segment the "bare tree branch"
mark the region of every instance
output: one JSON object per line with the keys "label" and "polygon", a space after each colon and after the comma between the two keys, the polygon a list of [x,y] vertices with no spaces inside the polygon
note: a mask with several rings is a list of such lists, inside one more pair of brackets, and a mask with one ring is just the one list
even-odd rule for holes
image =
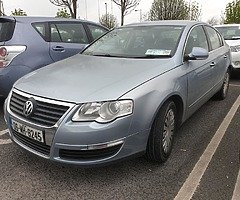
{"label": "bare tree branch", "polygon": [[116,5],[120,7],[121,11],[121,25],[125,24],[124,23],[124,18],[126,15],[131,13],[139,4],[141,0],[113,0],[113,1]]}
{"label": "bare tree branch", "polygon": [[62,7],[68,8],[70,12],[72,18],[76,18],[77,14],[77,0],[49,0],[51,3],[57,6]]}
{"label": "bare tree branch", "polygon": [[185,0],[155,0],[152,4],[152,6],[149,13],[149,20],[185,20],[196,20],[200,17],[201,11],[201,10],[198,3],[196,2],[189,3]]}

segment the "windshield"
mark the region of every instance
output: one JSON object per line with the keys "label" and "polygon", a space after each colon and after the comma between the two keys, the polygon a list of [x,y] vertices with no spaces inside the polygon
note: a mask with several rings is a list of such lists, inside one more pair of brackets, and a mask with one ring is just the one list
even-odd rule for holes
{"label": "windshield", "polygon": [[216,28],[223,36],[225,40],[235,40],[240,39],[240,29],[239,29],[240,27],[238,26],[227,26],[225,27],[216,27]]}
{"label": "windshield", "polygon": [[139,26],[137,27],[130,27],[118,28],[108,33],[88,47],[82,54],[88,55],[99,56],[113,57],[136,58],[160,58],[169,57],[173,56],[175,52],[182,32],[184,28],[183,26]]}

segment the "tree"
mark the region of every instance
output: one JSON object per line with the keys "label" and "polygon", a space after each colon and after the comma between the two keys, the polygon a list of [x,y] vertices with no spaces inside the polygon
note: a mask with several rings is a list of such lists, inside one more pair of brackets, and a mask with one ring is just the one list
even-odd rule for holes
{"label": "tree", "polygon": [[191,2],[193,3],[189,3],[188,8],[188,14],[189,14],[187,19],[190,20],[199,20],[201,13],[201,9],[199,3],[195,1]]}
{"label": "tree", "polygon": [[64,8],[68,8],[70,12],[71,16],[71,17],[76,19],[77,15],[77,0],[50,0],[51,3],[57,6],[64,7]]}
{"label": "tree", "polygon": [[110,29],[111,29],[118,26],[117,18],[113,15],[111,14],[105,14],[101,16],[100,21],[99,19],[100,24]]}
{"label": "tree", "polygon": [[66,8],[61,8],[63,9],[58,9],[58,12],[56,13],[56,17],[61,18],[71,18],[71,15],[67,12]]}
{"label": "tree", "polygon": [[22,9],[18,8],[20,9],[16,9],[13,11],[11,11],[11,15],[16,16],[27,16],[26,11],[25,13]]}
{"label": "tree", "polygon": [[237,1],[233,1],[227,4],[225,10],[225,23],[229,24],[234,23],[240,23],[240,1],[238,0]]}
{"label": "tree", "polygon": [[214,25],[216,25],[220,23],[218,19],[215,17],[210,18],[208,21],[207,19],[207,23],[213,26]]}
{"label": "tree", "polygon": [[184,0],[155,0],[152,4],[152,6],[149,13],[149,20],[153,21],[156,20],[196,20],[200,17],[201,11],[201,10],[198,3],[196,2],[189,3]]}
{"label": "tree", "polygon": [[141,0],[113,0],[113,1],[116,5],[120,7],[121,11],[121,27],[124,23],[124,17],[132,12],[139,4]]}

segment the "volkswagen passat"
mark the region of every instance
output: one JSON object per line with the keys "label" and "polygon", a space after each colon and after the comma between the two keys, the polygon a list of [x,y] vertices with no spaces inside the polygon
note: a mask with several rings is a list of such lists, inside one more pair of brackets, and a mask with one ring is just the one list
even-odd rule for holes
{"label": "volkswagen passat", "polygon": [[166,161],[172,151],[173,139],[180,125],[211,97],[216,94],[218,98],[223,99],[227,96],[229,82],[230,50],[219,33],[213,28],[203,23],[187,21],[161,21],[129,25],[113,30],[99,39],[88,47],[82,54],[51,65],[31,73],[20,79],[14,86],[5,103],[5,116],[12,140],[24,149],[44,158],[63,163],[86,165],[106,164],[139,153],[145,153],[148,159],[160,163]]}

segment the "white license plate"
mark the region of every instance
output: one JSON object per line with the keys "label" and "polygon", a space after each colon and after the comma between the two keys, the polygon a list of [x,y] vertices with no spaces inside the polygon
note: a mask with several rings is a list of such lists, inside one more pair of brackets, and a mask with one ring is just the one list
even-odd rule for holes
{"label": "white license plate", "polygon": [[38,130],[25,125],[18,122],[14,120],[12,120],[12,129],[17,132],[27,137],[37,141],[40,142],[44,143],[44,136],[43,131]]}

